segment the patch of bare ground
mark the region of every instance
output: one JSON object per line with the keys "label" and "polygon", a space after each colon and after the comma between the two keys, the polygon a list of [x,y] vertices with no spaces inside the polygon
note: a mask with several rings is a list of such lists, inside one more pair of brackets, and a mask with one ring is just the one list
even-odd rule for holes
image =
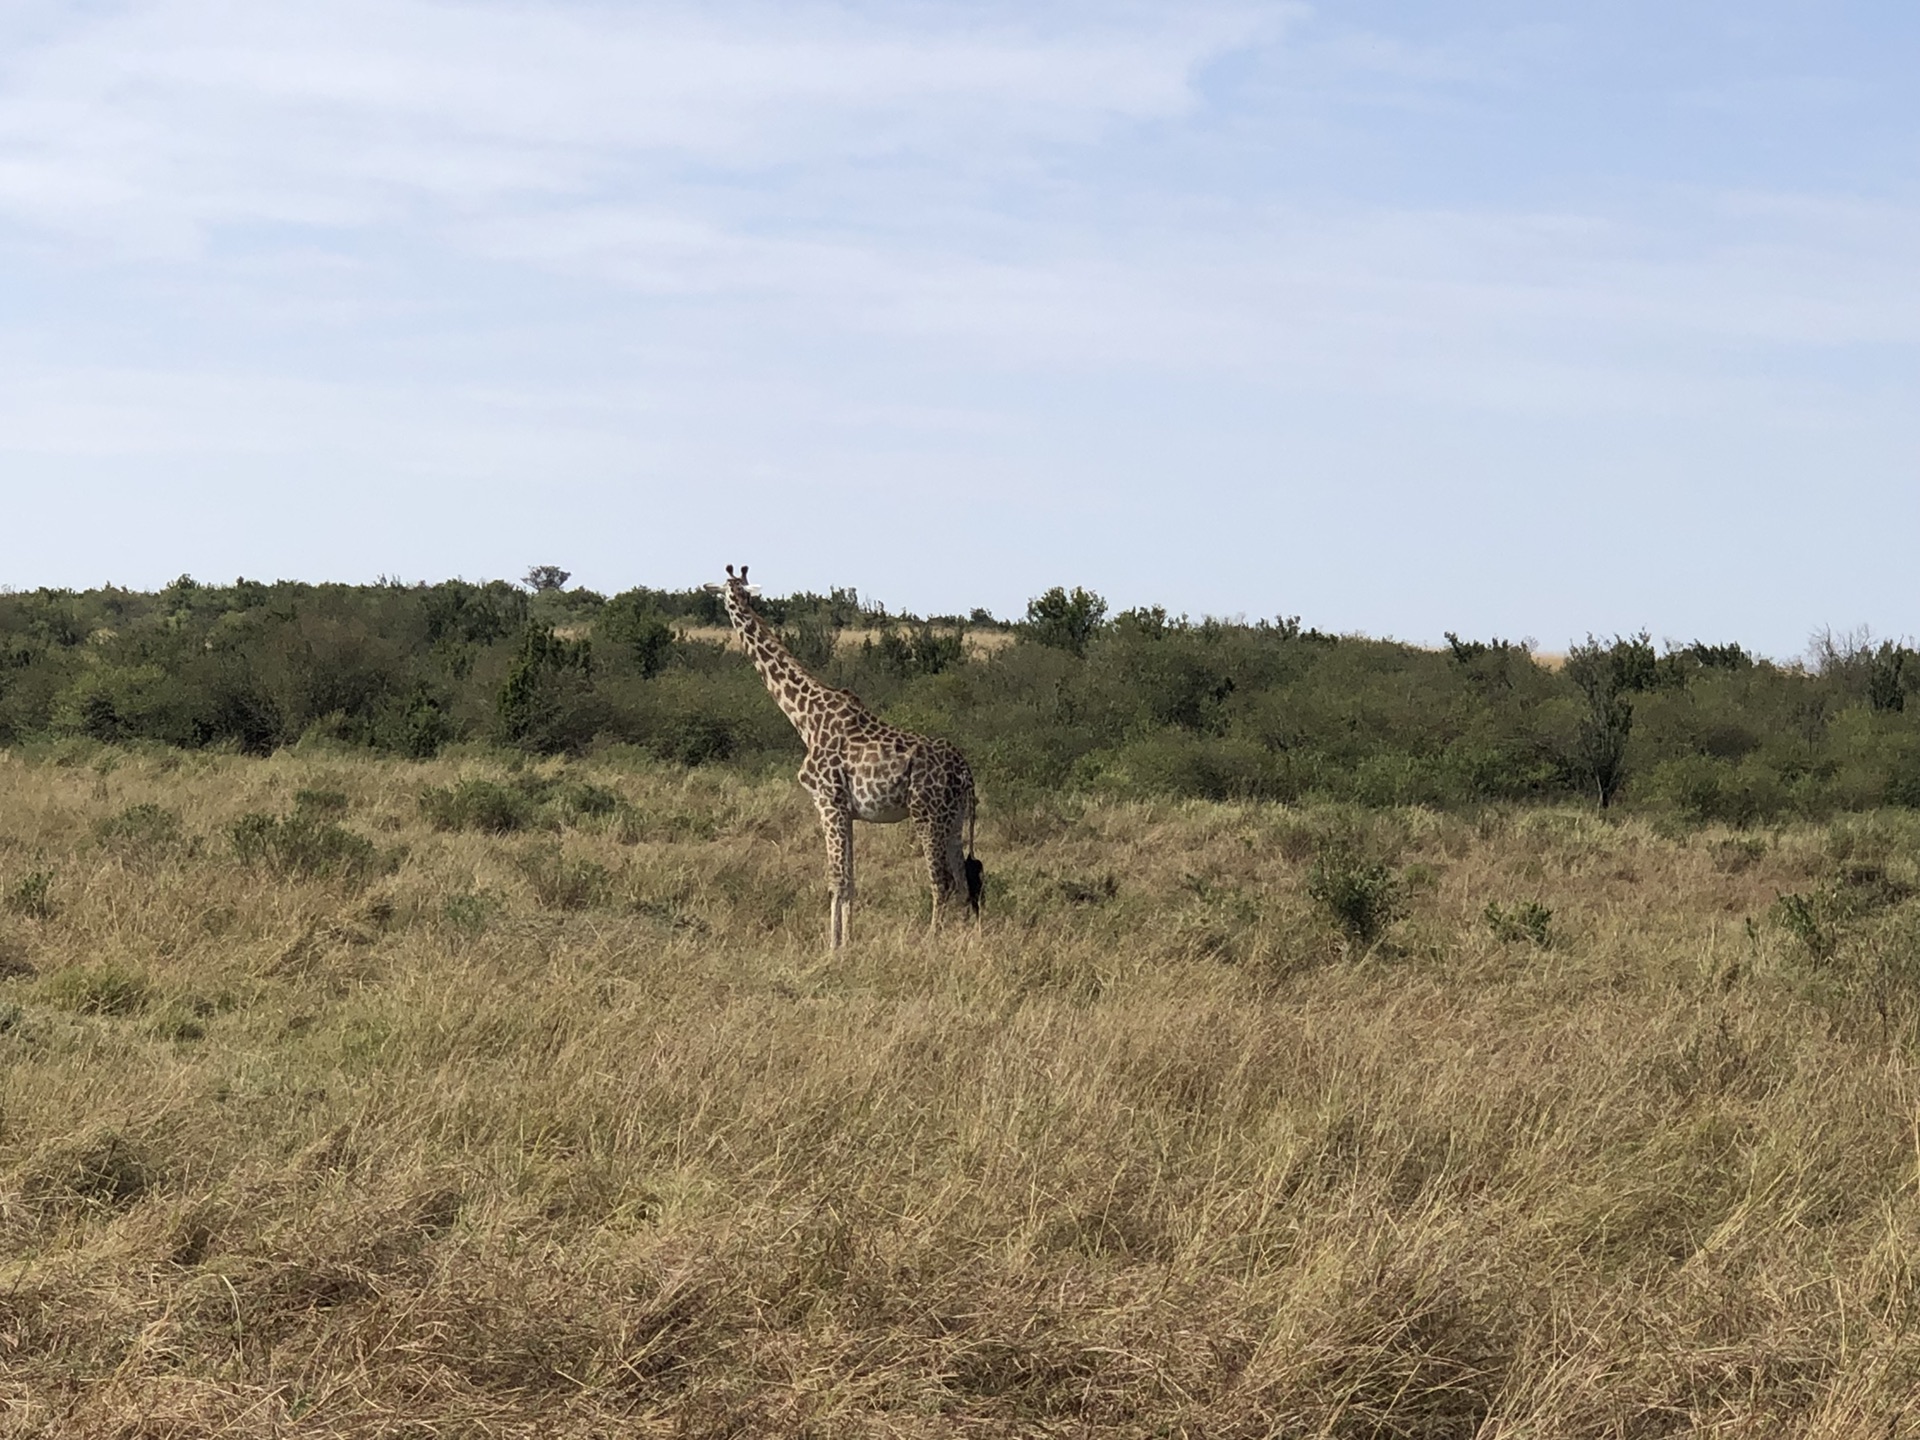
{"label": "patch of bare ground", "polygon": [[[982,811],[991,911],[983,927],[927,944],[919,867],[901,830],[864,830],[856,946],[827,960],[819,842],[795,787],[697,771],[558,765],[541,814],[470,829],[419,802],[425,788],[510,776],[485,753],[411,766],[325,752],[272,758],[129,756],[93,769],[0,760],[0,891],[27,897],[0,915],[0,1429],[15,1437],[396,1436],[1882,1436],[1905,1433],[1920,1387],[1914,953],[1920,926],[1914,825],[1884,815],[1749,836],[1552,810],[1449,815],[1247,805],[1046,803]],[[1308,894],[1312,869],[1337,847],[1383,866],[1400,898],[1380,939],[1363,945]],[[246,814],[305,817],[264,860],[232,839]]]}

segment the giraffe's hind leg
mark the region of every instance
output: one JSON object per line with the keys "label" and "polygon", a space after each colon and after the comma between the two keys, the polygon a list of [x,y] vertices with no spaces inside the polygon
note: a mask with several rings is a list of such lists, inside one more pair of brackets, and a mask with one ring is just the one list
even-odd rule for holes
{"label": "giraffe's hind leg", "polygon": [[964,865],[963,812],[955,805],[938,803],[939,797],[916,797],[913,816],[916,837],[926,863],[932,900],[930,930],[937,931],[951,908],[958,904],[966,889]]}

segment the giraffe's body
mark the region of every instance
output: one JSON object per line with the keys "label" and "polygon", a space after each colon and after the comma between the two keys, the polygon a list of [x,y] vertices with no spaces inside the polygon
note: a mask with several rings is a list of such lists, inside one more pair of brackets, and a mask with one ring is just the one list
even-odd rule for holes
{"label": "giraffe's body", "polygon": [[876,717],[852,692],[828,687],[806,672],[751,606],[744,566],[736,577],[730,565],[723,593],[729,618],[773,698],[799,733],[808,752],[797,777],[814,801],[826,838],[830,892],[830,945],[837,950],[847,941],[854,889],[853,821],[889,824],[911,819],[928,867],[934,929],[963,894],[977,913],[980,895],[980,869],[965,845],[976,803],[971,772],[960,752],[948,742],[904,731]]}

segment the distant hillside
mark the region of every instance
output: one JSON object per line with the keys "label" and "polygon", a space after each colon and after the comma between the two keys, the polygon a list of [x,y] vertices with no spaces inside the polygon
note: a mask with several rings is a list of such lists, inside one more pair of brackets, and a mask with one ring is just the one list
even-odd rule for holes
{"label": "distant hillside", "polygon": [[[1693,644],[1660,654],[1645,635],[1586,641],[1548,664],[1520,645],[1452,638],[1446,651],[1303,629],[1297,621],[1194,621],[1151,607],[1111,616],[1098,595],[1057,588],[1031,602],[1024,620],[895,615],[847,590],[760,600],[800,660],[894,718],[964,745],[990,792],[1061,788],[1109,793],[1331,800],[1444,807],[1582,796],[1738,823],[1920,802],[1920,711],[1908,712],[1920,665],[1908,647],[1833,639],[1808,666],[1757,661],[1736,644]],[[201,584],[185,577],[156,593],[108,589],[0,594],[0,746],[156,744],[263,754],[297,744],[335,744],[425,759],[454,744],[492,744],[539,754],[634,746],[664,763],[780,767],[797,759],[799,743],[728,638],[716,594],[639,588],[610,597],[576,588],[453,581],[417,585]]]}

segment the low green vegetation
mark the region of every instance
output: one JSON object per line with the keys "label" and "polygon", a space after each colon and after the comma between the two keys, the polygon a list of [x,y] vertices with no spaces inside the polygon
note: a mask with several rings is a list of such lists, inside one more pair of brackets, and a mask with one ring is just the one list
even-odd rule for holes
{"label": "low green vegetation", "polygon": [[[901,724],[947,736],[965,748],[987,792],[1002,799],[1045,792],[1458,807],[1574,799],[1744,827],[1886,806],[1920,807],[1920,664],[1906,645],[1824,634],[1804,661],[1773,663],[1726,642],[1656,646],[1648,635],[1584,639],[1556,662],[1520,645],[1450,636],[1442,651],[1303,628],[1297,620],[1192,620],[1148,606],[1111,616],[1104,598],[1059,586],[1032,600],[1025,618],[897,616],[849,591],[765,598],[761,607],[799,658]],[[760,772],[792,766],[800,744],[728,637],[718,598],[710,592],[636,589],[609,597],[558,582],[551,566],[528,584],[330,585],[178,582],[152,595],[111,589],[0,594],[0,743],[80,756],[87,746],[155,745],[264,754],[295,745],[344,747],[424,760],[455,744],[490,743],[534,755],[627,751],[662,763]],[[504,831],[537,823],[544,803],[472,792],[428,802],[436,824]]]}
{"label": "low green vegetation", "polygon": [[337,878],[359,883],[392,866],[370,839],[299,807],[282,818],[254,811],[243,815],[230,826],[229,833],[234,856],[246,866],[265,868],[278,875]]}

